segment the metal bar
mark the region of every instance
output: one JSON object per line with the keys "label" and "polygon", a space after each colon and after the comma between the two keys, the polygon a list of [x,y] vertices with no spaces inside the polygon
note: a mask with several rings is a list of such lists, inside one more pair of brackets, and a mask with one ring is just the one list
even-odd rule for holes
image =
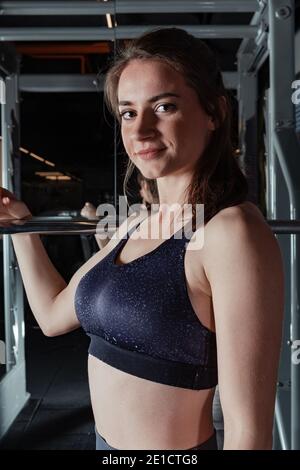
{"label": "metal bar", "polygon": [[[139,36],[147,31],[159,28],[166,28],[166,25],[150,25],[146,26],[119,26],[116,28],[96,27],[28,27],[0,28],[0,41],[80,41],[109,40],[114,40],[114,36],[118,39],[130,39]],[[181,28],[199,38],[255,38],[258,29],[257,26],[221,25],[174,25],[174,27]],[[172,25],[167,26],[172,28]]]}
{"label": "metal bar", "polygon": [[91,234],[96,233],[97,227],[99,220],[93,221],[88,221],[80,219],[78,220],[67,217],[33,217],[29,220],[22,220],[0,221],[0,233],[6,234],[29,233],[58,234],[64,235],[73,234]]}
{"label": "metal bar", "polygon": [[[24,348],[23,325],[23,289],[17,264],[10,237],[3,236],[3,263],[5,323],[6,365],[6,372],[9,373],[15,366],[24,362],[25,354]],[[15,193],[18,198],[20,198],[20,179],[19,156],[17,153],[19,146],[19,104],[17,80],[17,73],[9,76],[3,81],[3,100],[1,104],[2,152],[2,181],[3,187]],[[12,53],[13,60],[15,52]]]}
{"label": "metal bar", "polygon": [[[8,126],[6,121],[7,117],[7,112],[6,108],[7,100],[7,94],[6,81],[1,79],[2,100],[1,101],[1,128],[2,138],[1,143],[2,165],[1,169],[2,175],[2,185],[7,188],[8,184],[8,176],[10,155],[9,154],[9,135]],[[11,345],[10,322],[10,316],[6,314],[10,311],[9,292],[9,276],[4,276],[3,282],[4,284],[4,307],[5,313],[4,318],[5,338],[6,336],[5,346],[6,368],[7,373],[11,368],[11,353],[12,349]],[[3,273],[9,273],[9,245],[10,241],[8,237],[4,235],[3,240]]]}
{"label": "metal bar", "polygon": [[258,71],[261,66],[264,62],[268,56],[268,46],[267,42],[268,36],[267,30],[268,16],[267,0],[263,0],[259,2],[260,4],[260,10],[254,13],[249,25],[258,27],[256,39],[250,38],[244,38],[239,47],[237,55],[238,57],[245,54],[248,54],[248,65],[245,63],[244,65],[247,71],[251,71],[253,72]]}
{"label": "metal bar", "polygon": [[87,75],[71,74],[57,74],[53,75],[49,74],[34,75],[20,75],[20,91],[25,92],[92,92],[103,91],[103,80],[99,80],[96,75],[92,74]]}
{"label": "metal bar", "polygon": [[246,65],[249,59],[249,54],[244,54],[238,56],[238,69],[239,79],[238,94],[239,116],[239,141],[241,152],[241,165],[243,169],[249,176],[248,180],[249,184],[249,199],[256,204],[258,203],[258,167],[257,156],[258,152],[257,143],[257,99],[258,95],[257,86],[257,75],[248,73]]}
{"label": "metal bar", "polygon": [[[270,90],[266,89],[265,102],[264,117],[266,133],[265,137],[266,173],[266,199],[267,217],[273,220],[278,218],[278,213],[284,211],[284,214],[288,214],[289,210],[284,199],[276,197],[282,192],[282,186],[284,182],[282,174],[271,137],[272,131],[275,127],[274,112],[270,95]],[[289,342],[290,338],[290,315],[284,315],[282,346],[278,374],[279,380],[277,389],[275,409],[275,419],[274,423],[277,428],[277,433],[274,437],[279,438],[273,443],[277,451],[279,443],[280,450],[286,450],[290,448],[290,443],[287,437],[288,433],[287,431],[290,427],[290,418],[286,411],[288,407],[282,408],[282,401],[287,399],[287,394],[279,394],[283,388],[281,380],[283,376],[285,380],[290,379],[289,367],[290,361],[290,352],[286,346]],[[290,251],[288,245],[290,240],[286,241],[279,237],[278,241],[280,245],[284,264],[288,271],[290,264]],[[284,311],[290,313],[290,293],[286,291]],[[289,273],[286,273],[286,285],[290,284]],[[290,386],[287,391],[290,393]]]}
{"label": "metal bar", "polygon": [[5,15],[101,15],[109,13],[114,15],[114,7],[118,14],[125,13],[179,13],[192,12],[196,13],[201,12],[206,13],[213,12],[254,12],[259,10],[259,3],[255,0],[229,0],[201,1],[197,0],[191,1],[174,0],[170,1],[153,0],[149,1],[131,0],[118,0],[116,5],[111,1],[101,3],[93,1],[77,2],[55,1],[57,2],[43,1],[38,2],[26,1],[2,1],[0,7],[0,14]]}
{"label": "metal bar", "polygon": [[[263,23],[263,21],[267,13],[267,9],[263,3],[262,1],[261,3],[261,7],[259,11],[255,12],[250,22],[250,25],[259,27],[258,32],[258,34],[260,30]],[[238,50],[238,54],[253,52],[257,44],[253,41],[249,41],[246,37],[241,43]]]}
{"label": "metal bar", "polygon": [[274,113],[272,104],[272,100],[270,98],[270,91],[268,88],[265,95],[265,112],[264,117],[265,121],[266,137],[265,147],[266,153],[266,172],[267,192],[266,196],[267,216],[271,218],[272,220],[277,218],[277,192],[278,190],[277,179],[278,161],[276,157],[274,146],[271,139],[274,117]]}
{"label": "metal bar", "polygon": [[[100,219],[88,220],[82,218],[64,217],[33,217],[30,219],[25,220],[20,219],[4,221],[0,221],[0,234],[29,233],[37,233],[60,234],[64,235],[73,234],[87,234],[100,233],[104,232],[104,227],[99,224]],[[300,220],[267,220],[267,222],[274,233],[279,234],[300,234]],[[106,217],[107,226],[110,231],[114,231],[119,224],[118,219]]]}
{"label": "metal bar", "polygon": [[26,391],[26,374],[25,361],[20,361],[7,373],[1,377],[0,386],[1,419],[0,422],[0,439],[5,435],[16,418],[24,407],[30,396]]}
{"label": "metal bar", "polygon": [[[45,74],[35,75],[25,74],[19,76],[20,92],[98,92],[103,91],[104,79],[92,74],[83,75],[75,74]],[[238,76],[236,72],[224,72],[222,74],[224,82],[226,88],[233,89],[237,88],[238,84]]]}
{"label": "metal bar", "polygon": [[288,450],[289,448],[288,440],[286,431],[281,407],[280,402],[278,396],[276,396],[275,407],[275,418],[277,426],[279,438],[281,445],[282,450]]}
{"label": "metal bar", "polygon": [[298,220],[292,220],[288,221],[282,220],[267,220],[267,222],[270,227],[275,234],[299,234],[300,232],[300,221]]}
{"label": "metal bar", "polygon": [[[12,190],[10,176],[12,172],[10,152],[10,108],[12,101],[12,85],[11,78],[2,81],[3,99],[1,106],[1,120],[2,142],[2,183],[3,187]],[[6,371],[7,373],[13,368],[12,341],[12,324],[12,317],[11,313],[12,299],[10,287],[11,273],[10,264],[11,266],[11,242],[8,236],[3,236],[3,269],[4,277],[3,281],[4,285],[4,309],[5,313],[4,317],[5,327],[6,366]]]}
{"label": "metal bar", "polygon": [[[0,422],[0,439],[4,435],[30,396],[26,391],[25,351],[24,344],[24,317],[23,294],[23,285],[10,237],[3,235],[3,242],[4,313],[5,331],[6,373],[1,377],[0,386],[1,417]],[[9,76],[4,76],[2,81],[1,107],[2,153],[2,185],[20,197],[18,158],[17,151],[19,144],[19,119],[18,78],[19,69],[15,51],[13,47],[5,45],[2,55],[2,60],[10,71]]]}
{"label": "metal bar", "polygon": [[[295,78],[294,59],[294,19],[295,5],[293,0],[269,0],[270,54],[270,84],[271,98],[273,102],[275,126],[272,130],[273,134],[272,138],[287,186],[290,204],[290,219],[299,219],[300,213],[300,172],[299,161],[300,145],[297,139],[294,127],[294,111],[291,96],[291,85]],[[300,293],[300,261],[299,257],[300,251],[300,238],[291,234],[291,354],[300,337],[300,305],[299,301]],[[300,365],[291,360],[291,450],[300,450]]]}

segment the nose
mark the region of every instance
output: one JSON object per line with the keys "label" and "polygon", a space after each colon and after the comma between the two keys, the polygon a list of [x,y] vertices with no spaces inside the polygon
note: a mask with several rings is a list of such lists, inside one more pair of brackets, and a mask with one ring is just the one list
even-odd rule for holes
{"label": "nose", "polygon": [[141,112],[137,115],[134,121],[134,125],[132,129],[132,134],[131,136],[134,141],[141,140],[150,139],[156,136],[157,131],[156,126],[156,119],[152,112],[147,110],[148,111]]}

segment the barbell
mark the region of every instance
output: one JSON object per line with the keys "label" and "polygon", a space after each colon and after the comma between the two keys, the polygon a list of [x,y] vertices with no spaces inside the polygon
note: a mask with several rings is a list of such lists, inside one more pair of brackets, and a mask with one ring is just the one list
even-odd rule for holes
{"label": "barbell", "polygon": [[[29,219],[22,219],[0,220],[0,234],[34,233],[38,234],[57,235],[67,235],[86,234],[86,235],[113,231],[114,232],[119,224],[115,218],[104,217],[101,219],[93,219],[66,217],[33,217]],[[300,220],[266,220],[273,232],[277,234],[296,234],[300,233]]]}

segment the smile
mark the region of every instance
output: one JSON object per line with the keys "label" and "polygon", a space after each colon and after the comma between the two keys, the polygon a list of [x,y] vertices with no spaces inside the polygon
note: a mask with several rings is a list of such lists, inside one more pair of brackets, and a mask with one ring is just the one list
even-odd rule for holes
{"label": "smile", "polygon": [[149,160],[157,158],[158,155],[166,149],[164,148],[160,149],[145,150],[137,153],[136,155],[143,160]]}

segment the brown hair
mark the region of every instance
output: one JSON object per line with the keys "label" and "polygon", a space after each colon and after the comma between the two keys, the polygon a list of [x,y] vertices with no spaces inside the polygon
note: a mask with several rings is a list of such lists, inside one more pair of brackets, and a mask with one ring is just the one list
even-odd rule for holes
{"label": "brown hair", "polygon": [[[156,180],[147,178],[139,171],[138,170],[137,177],[137,181],[140,187],[141,187],[143,182],[145,181],[147,184],[151,194],[153,201],[155,204],[159,203],[159,197],[157,189]],[[146,205],[150,210],[150,204],[147,203]]]}
{"label": "brown hair", "polygon": [[[238,164],[237,159],[234,153],[231,138],[231,108],[230,99],[224,85],[221,72],[215,54],[203,41],[178,28],[160,28],[147,33],[132,41],[119,51],[115,62],[106,75],[104,90],[106,104],[120,122],[117,93],[119,80],[122,72],[131,60],[136,59],[144,60],[151,59],[161,60],[183,75],[187,84],[196,91],[200,104],[206,113],[211,116],[216,124],[216,128],[213,132],[210,140],[198,161],[190,184],[186,190],[187,202],[193,205],[197,203],[205,204],[205,223],[223,208],[236,205],[246,200],[248,193],[248,183]],[[129,158],[124,183],[124,191],[126,194],[127,184],[135,166]]]}

